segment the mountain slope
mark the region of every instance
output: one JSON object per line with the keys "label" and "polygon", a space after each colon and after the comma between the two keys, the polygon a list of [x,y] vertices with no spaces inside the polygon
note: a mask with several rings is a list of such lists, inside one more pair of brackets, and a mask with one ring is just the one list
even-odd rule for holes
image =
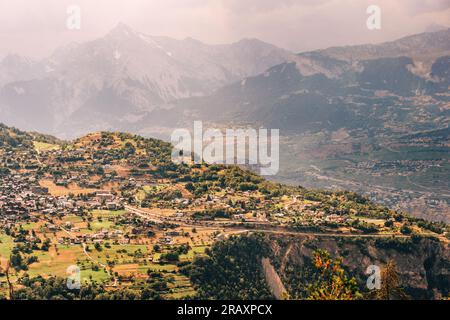
{"label": "mountain slope", "polygon": [[415,58],[429,59],[450,54],[450,36],[449,29],[445,29],[434,32],[427,32],[404,37],[398,40],[393,41],[380,44],[370,45],[363,45],[339,47],[334,47],[316,51],[321,54],[335,59],[344,60],[364,60],[394,57],[409,56]]}
{"label": "mountain slope", "polygon": [[[116,130],[168,138],[174,127],[192,127],[193,120],[202,120],[222,126],[245,125],[279,128],[282,136],[280,179],[312,187],[342,188],[355,190],[396,209],[407,210],[419,216],[446,221],[450,219],[450,199],[448,193],[448,139],[431,137],[405,142],[404,135],[446,129],[450,124],[449,91],[450,79],[449,30],[414,35],[384,44],[334,48],[292,55],[256,40],[245,40],[231,45],[209,46],[191,39],[179,41],[163,37],[149,37],[121,25],[102,38],[88,43],[62,48],[43,63],[46,76],[30,80],[8,83],[0,90],[0,114],[2,121],[20,126],[71,137],[91,131]],[[264,67],[284,59],[288,61],[268,68]]]}
{"label": "mountain slope", "polygon": [[[209,96],[178,100],[169,111],[158,110],[150,113],[135,125],[135,130],[150,134],[149,127],[191,127],[194,120],[202,120],[211,124],[279,128],[283,137],[280,154],[282,171],[277,178],[310,187],[337,188],[351,189],[368,195],[375,201],[431,219],[450,221],[450,199],[448,193],[449,166],[449,140],[447,136],[431,136],[426,133],[436,131],[447,132],[450,125],[449,92],[450,57],[448,53],[450,30],[407,37],[387,44],[337,48],[299,54],[294,60],[272,67],[265,72],[224,87]],[[422,138],[413,140],[404,139],[405,135],[422,132],[426,134]]]}
{"label": "mountain slope", "polygon": [[[382,266],[391,259],[397,263],[399,276],[408,294],[417,299],[439,299],[448,294],[450,226],[416,219],[375,204],[355,193],[313,190],[271,182],[247,170],[234,166],[199,164],[176,164],[171,161],[172,145],[163,141],[120,132],[103,132],[91,133],[72,141],[61,142],[52,137],[20,131],[0,124],[0,260],[2,269],[8,261],[16,274],[11,282],[15,292],[8,296],[16,299],[183,299],[251,299],[272,298],[261,269],[264,265],[272,269],[271,275],[266,271],[266,280],[276,272],[292,298],[307,298],[304,294],[315,275],[323,276],[323,272],[309,272],[316,249],[324,249],[334,256],[343,256],[344,272],[356,278],[353,286],[359,285],[361,292],[367,292],[365,271],[370,264]],[[93,276],[84,278],[82,294],[67,289],[66,265],[78,265]],[[0,294],[4,297],[8,286],[0,286]],[[361,298],[354,289],[348,298]],[[0,276],[2,283],[8,275],[3,272]],[[96,286],[93,292],[88,285]]]}
{"label": "mountain slope", "polygon": [[[343,126],[342,117],[346,117],[346,126],[352,126],[355,121],[367,121],[365,115],[359,119],[361,112],[365,112],[374,103],[390,100],[403,104],[400,100],[426,96],[430,96],[438,103],[444,103],[448,100],[450,41],[443,42],[450,37],[450,29],[433,33],[427,33],[401,39],[387,44],[334,48],[299,54],[293,60],[271,68],[257,76],[250,77],[219,90],[209,97],[179,101],[178,105],[182,108],[212,121],[259,121],[267,125],[284,129],[309,130],[312,123],[317,128]],[[359,107],[365,104],[364,111]]]}

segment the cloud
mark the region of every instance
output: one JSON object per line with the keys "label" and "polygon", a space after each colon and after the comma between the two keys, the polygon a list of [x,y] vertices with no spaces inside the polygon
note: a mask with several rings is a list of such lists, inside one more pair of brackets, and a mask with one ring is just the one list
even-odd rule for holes
{"label": "cloud", "polygon": [[[41,57],[47,55],[57,47],[66,43],[90,40],[103,35],[121,21],[144,33],[156,35],[164,35],[176,38],[192,37],[208,43],[224,43],[236,41],[242,38],[257,38],[294,51],[309,50],[331,46],[392,40],[405,35],[424,31],[432,23],[450,27],[450,0],[261,0],[90,0],[42,0],[38,1],[20,0],[5,0],[0,2],[0,55],[9,52]],[[79,4],[82,10],[82,29],[76,32],[68,31],[65,26],[66,8],[72,4]],[[366,7],[375,2],[382,8],[382,30],[373,32],[367,30],[365,22],[367,18]]]}
{"label": "cloud", "polygon": [[281,10],[288,9],[292,7],[316,7],[333,0],[276,0],[278,1],[270,0],[222,0],[224,7],[235,14],[245,14],[252,13],[269,12]]}
{"label": "cloud", "polygon": [[[421,14],[438,11],[445,10],[450,8],[450,0],[407,0],[407,5],[405,2],[410,13],[415,15],[417,14]],[[406,0],[402,1],[406,2]]]}

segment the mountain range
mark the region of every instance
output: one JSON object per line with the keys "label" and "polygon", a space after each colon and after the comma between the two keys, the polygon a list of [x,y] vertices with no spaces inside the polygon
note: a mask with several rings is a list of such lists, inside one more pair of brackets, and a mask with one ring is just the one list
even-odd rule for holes
{"label": "mountain range", "polygon": [[388,43],[338,47],[295,54],[255,39],[245,39],[229,45],[208,45],[193,39],[176,40],[165,37],[149,36],[121,24],[103,37],[86,43],[70,45],[56,50],[49,58],[38,61],[11,55],[4,58],[0,65],[0,121],[24,129],[51,133],[63,138],[70,138],[97,130],[119,130],[167,139],[174,127],[191,127],[194,119],[221,126],[261,126],[280,129],[282,144],[280,153],[282,170],[276,179],[310,187],[350,189],[366,194],[373,200],[433,220],[450,221],[450,161],[449,157],[450,87],[450,29],[413,35]]}
{"label": "mountain range", "polygon": [[[366,123],[374,100],[399,100],[427,96],[439,102],[447,102],[450,82],[450,29],[433,33],[425,33],[404,38],[397,41],[375,45],[340,47],[303,53],[293,56],[289,61],[272,67],[262,73],[224,87],[207,97],[196,97],[177,101],[176,106],[193,114],[195,119],[200,117],[214,121],[260,122],[267,126],[298,131],[321,129],[325,127],[337,129],[343,126],[358,127]],[[173,116],[179,116],[181,112],[173,112]]]}
{"label": "mountain range", "polygon": [[[124,122],[132,122],[145,112],[151,111],[157,106],[177,99],[211,94],[214,90],[248,76],[259,74],[271,66],[287,61],[292,53],[255,39],[245,39],[229,45],[208,45],[190,38],[179,40],[163,37],[150,36],[135,31],[124,24],[120,24],[103,37],[86,43],[68,45],[58,49],[48,58],[38,61],[14,55],[6,56],[0,64],[0,114],[3,121],[23,128],[74,136],[73,130],[67,131],[66,121],[82,122],[85,126],[83,130],[89,130],[91,126],[108,129]],[[89,122],[95,119],[95,123]]]}

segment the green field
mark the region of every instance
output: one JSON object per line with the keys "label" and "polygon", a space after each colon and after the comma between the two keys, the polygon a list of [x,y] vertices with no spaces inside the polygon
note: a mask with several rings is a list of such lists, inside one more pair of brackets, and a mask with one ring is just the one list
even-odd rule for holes
{"label": "green field", "polygon": [[13,249],[14,243],[12,237],[9,236],[3,233],[0,233],[0,256],[5,259],[8,259],[11,253],[12,247]]}

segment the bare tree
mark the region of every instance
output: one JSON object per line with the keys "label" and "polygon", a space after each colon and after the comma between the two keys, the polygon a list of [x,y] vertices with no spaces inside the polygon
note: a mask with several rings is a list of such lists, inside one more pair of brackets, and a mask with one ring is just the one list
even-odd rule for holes
{"label": "bare tree", "polygon": [[381,274],[381,288],[375,291],[374,296],[375,300],[404,300],[409,298],[402,288],[400,279],[398,275],[397,265],[396,265],[395,261],[391,260],[383,267]]}
{"label": "bare tree", "polygon": [[6,278],[9,292],[9,298],[10,300],[14,300],[14,288],[12,283],[11,282],[9,274],[11,265],[10,266],[10,262],[8,259],[7,264],[5,271]]}

